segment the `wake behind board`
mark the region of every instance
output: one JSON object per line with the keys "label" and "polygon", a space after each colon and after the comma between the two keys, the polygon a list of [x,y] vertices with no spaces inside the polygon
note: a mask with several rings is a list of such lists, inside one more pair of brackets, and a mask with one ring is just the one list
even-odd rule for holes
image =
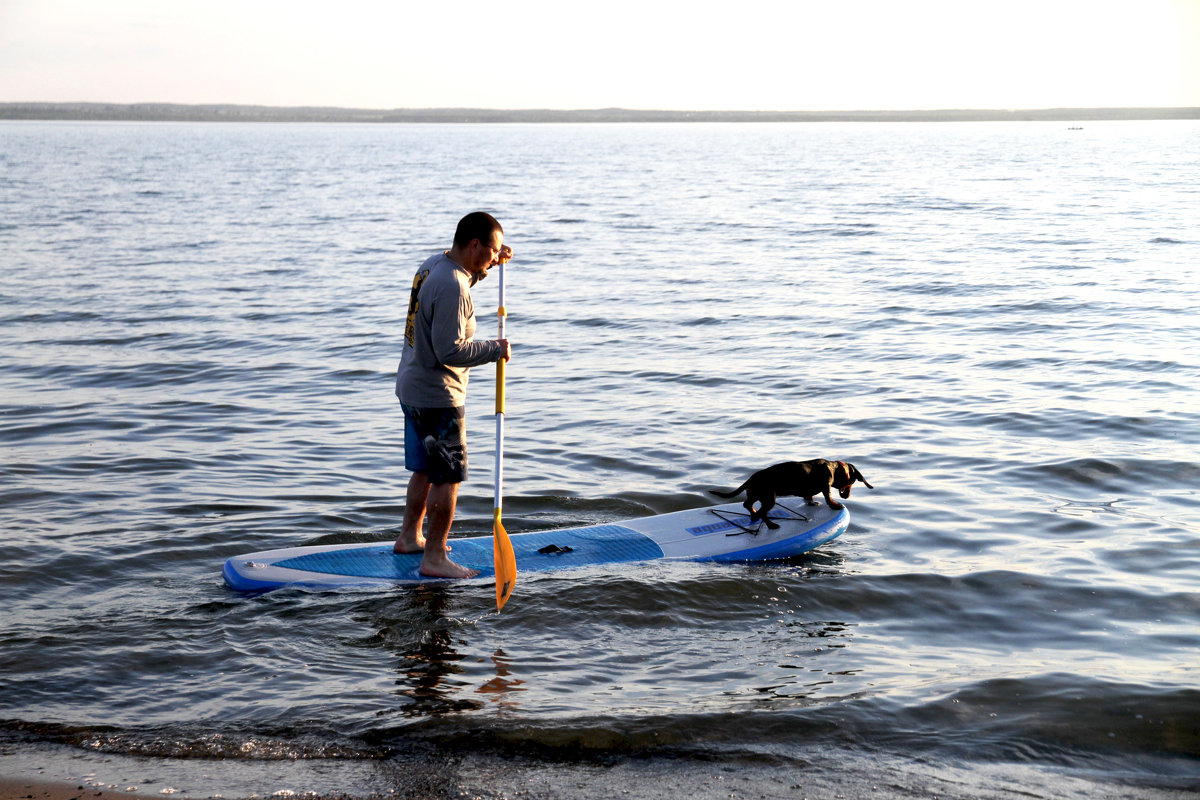
{"label": "wake behind board", "polygon": [[[804,553],[829,542],[846,530],[849,522],[848,510],[830,510],[825,504],[789,509],[776,505],[770,518],[780,526],[774,530],[751,520],[740,503],[720,506],[680,511],[611,524],[510,534],[519,571],[531,572],[660,559],[706,561],[743,562],[780,559]],[[234,590],[259,592],[290,585],[318,588],[371,584],[405,584],[444,581],[419,575],[420,554],[395,555],[390,542],[308,546],[257,552],[228,558],[222,571],[226,582]],[[451,539],[453,561],[480,572],[475,580],[492,579],[494,572],[492,536]]]}

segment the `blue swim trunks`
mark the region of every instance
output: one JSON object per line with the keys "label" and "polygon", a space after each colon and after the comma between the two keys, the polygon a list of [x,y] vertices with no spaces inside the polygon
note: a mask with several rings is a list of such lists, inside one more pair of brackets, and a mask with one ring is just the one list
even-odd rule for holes
{"label": "blue swim trunks", "polygon": [[432,484],[461,483],[467,479],[467,458],[465,432],[465,416],[463,407],[429,408],[416,408],[401,403],[405,418],[405,466],[409,471],[425,473]]}

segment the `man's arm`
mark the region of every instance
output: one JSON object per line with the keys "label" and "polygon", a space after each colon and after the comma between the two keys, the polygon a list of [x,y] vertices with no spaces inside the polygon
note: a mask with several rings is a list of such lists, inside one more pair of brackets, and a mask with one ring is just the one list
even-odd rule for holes
{"label": "man's arm", "polygon": [[506,348],[497,340],[474,341],[466,337],[466,324],[472,312],[470,301],[460,297],[458,303],[435,303],[431,323],[431,342],[434,353],[439,362],[452,367],[471,367],[496,361],[505,356]]}

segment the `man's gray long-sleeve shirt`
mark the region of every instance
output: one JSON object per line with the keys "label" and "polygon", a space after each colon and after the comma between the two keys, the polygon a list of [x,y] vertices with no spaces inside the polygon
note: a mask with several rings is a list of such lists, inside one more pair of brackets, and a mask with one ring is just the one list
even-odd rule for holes
{"label": "man's gray long-sleeve shirt", "polygon": [[476,325],[470,289],[478,280],[442,252],[427,259],[414,277],[405,330],[405,339],[397,375],[395,393],[403,404],[415,407],[457,407],[465,405],[469,368],[498,360],[501,356],[501,345],[495,341],[473,341]]}

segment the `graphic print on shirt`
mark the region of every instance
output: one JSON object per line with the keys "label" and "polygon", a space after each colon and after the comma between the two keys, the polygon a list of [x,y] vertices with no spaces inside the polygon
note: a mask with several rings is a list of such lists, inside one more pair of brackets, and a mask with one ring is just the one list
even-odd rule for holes
{"label": "graphic print on shirt", "polygon": [[405,339],[409,347],[415,347],[415,318],[419,308],[418,295],[423,284],[429,274],[430,270],[426,269],[420,271],[414,276],[413,281],[405,329]]}

